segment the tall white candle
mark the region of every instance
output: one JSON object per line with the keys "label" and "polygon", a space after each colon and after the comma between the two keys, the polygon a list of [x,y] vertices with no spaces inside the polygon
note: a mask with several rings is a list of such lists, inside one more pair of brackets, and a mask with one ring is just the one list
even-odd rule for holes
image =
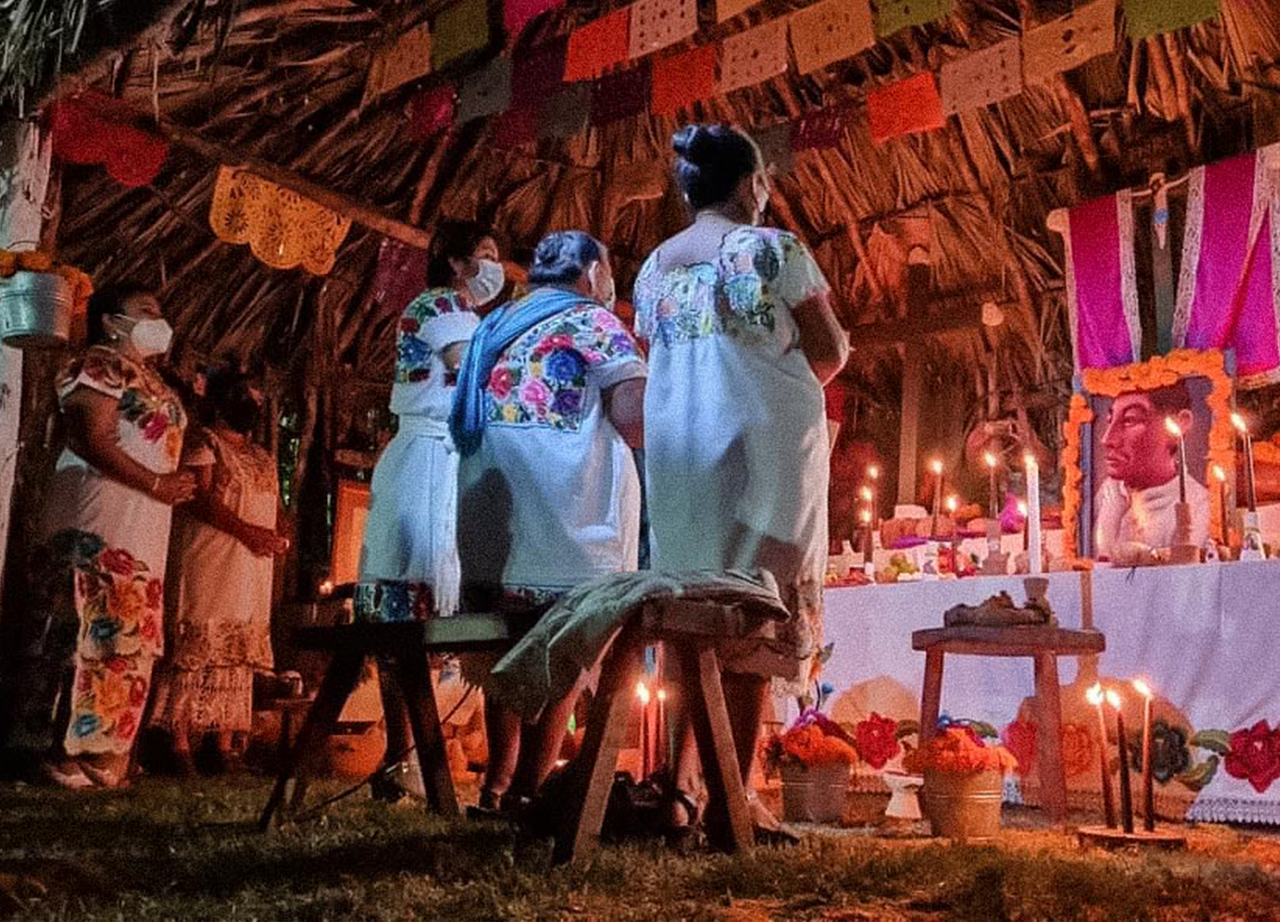
{"label": "tall white candle", "polygon": [[1028,452],[1025,458],[1028,512],[1027,527],[1028,531],[1029,571],[1031,575],[1040,575],[1043,570],[1041,523],[1040,474],[1038,464],[1034,456]]}

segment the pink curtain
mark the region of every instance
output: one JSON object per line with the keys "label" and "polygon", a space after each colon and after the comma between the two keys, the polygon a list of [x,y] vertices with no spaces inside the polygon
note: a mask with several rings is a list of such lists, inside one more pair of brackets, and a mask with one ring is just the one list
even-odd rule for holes
{"label": "pink curtain", "polygon": [[1140,353],[1141,331],[1138,307],[1133,244],[1133,212],[1130,192],[1122,192],[1116,195],[1090,201],[1069,210],[1065,231],[1067,291],[1076,371],[1134,363]]}
{"label": "pink curtain", "polygon": [[1280,145],[1193,170],[1189,180],[1187,216],[1174,329],[1174,345],[1187,348],[1234,350],[1239,384],[1244,387],[1258,386],[1280,380],[1280,296],[1280,229],[1275,222],[1276,185],[1269,175],[1269,165],[1280,153]]}

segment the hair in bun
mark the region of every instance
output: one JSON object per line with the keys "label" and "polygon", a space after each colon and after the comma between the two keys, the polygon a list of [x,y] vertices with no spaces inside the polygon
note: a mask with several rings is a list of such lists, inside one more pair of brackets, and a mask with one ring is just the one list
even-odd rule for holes
{"label": "hair in bun", "polygon": [[672,137],[672,147],[677,157],[675,172],[677,183],[693,208],[699,209],[726,202],[742,180],[762,167],[759,150],[749,136],[731,126],[722,124],[692,124],[681,129]]}
{"label": "hair in bun", "polygon": [[542,239],[536,247],[528,277],[530,283],[536,285],[559,284],[573,284],[578,281],[591,263],[602,260],[605,248],[598,240],[584,232],[575,230],[550,233]]}

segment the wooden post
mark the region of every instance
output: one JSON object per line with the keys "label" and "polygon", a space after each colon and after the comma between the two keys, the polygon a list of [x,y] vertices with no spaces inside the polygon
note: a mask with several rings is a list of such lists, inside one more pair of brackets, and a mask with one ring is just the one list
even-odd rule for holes
{"label": "wooden post", "polygon": [[[0,129],[0,247],[18,250],[35,250],[40,242],[44,203],[49,181],[51,145],[36,122],[9,122]],[[0,587],[2,587],[11,512],[11,500],[19,448],[23,370],[22,351],[0,346]]]}
{"label": "wooden post", "polygon": [[917,501],[917,476],[919,464],[919,413],[923,387],[924,361],[921,346],[914,344],[908,344],[901,347],[903,363],[902,407],[898,472],[898,503],[911,505]]}

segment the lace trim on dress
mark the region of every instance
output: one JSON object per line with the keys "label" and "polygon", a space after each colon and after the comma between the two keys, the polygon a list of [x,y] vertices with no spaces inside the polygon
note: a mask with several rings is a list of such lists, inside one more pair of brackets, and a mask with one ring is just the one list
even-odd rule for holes
{"label": "lace trim on dress", "polygon": [[1132,203],[1132,192],[1124,190],[1116,195],[1118,216],[1121,277],[1121,292],[1123,308],[1130,339],[1132,360],[1136,362],[1141,355],[1142,334],[1134,244],[1134,219]]}
{"label": "lace trim on dress", "polygon": [[167,664],[170,668],[182,670],[199,670],[208,667],[247,667],[264,671],[274,668],[274,660],[270,637],[269,625],[265,623],[229,623],[224,621],[208,625],[187,623],[180,624],[172,641],[172,649]]}
{"label": "lace trim on dress", "polygon": [[1203,228],[1204,210],[1205,167],[1198,167],[1192,171],[1189,178],[1182,259],[1174,312],[1172,334],[1173,348],[1180,349],[1185,347],[1195,293],[1200,257]]}

